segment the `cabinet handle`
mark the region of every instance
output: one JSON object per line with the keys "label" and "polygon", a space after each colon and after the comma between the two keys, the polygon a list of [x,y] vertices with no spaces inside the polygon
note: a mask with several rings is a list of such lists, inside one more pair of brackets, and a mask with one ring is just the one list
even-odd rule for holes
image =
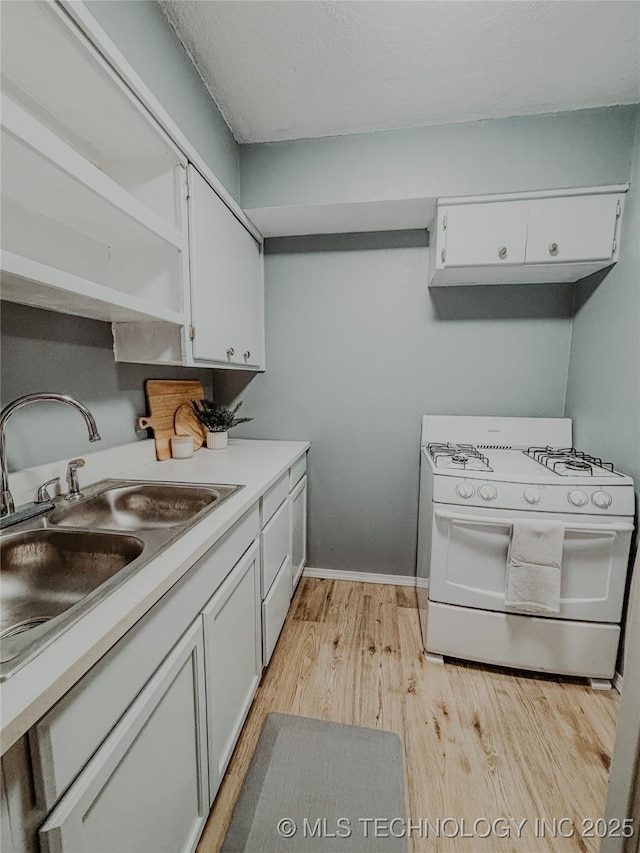
{"label": "cabinet handle", "polygon": [[227,355],[228,357],[232,357],[235,353],[234,348],[232,347],[227,350]]}
{"label": "cabinet handle", "polygon": [[556,256],[558,253],[559,249],[558,244],[554,242],[549,245],[549,254],[552,256]]}
{"label": "cabinet handle", "polygon": [[507,254],[507,249],[505,246],[501,246],[498,251],[498,255],[500,259],[502,259],[506,258]]}
{"label": "cabinet handle", "polygon": [[248,350],[244,352],[244,358],[248,360],[250,358],[251,354],[249,350]]}

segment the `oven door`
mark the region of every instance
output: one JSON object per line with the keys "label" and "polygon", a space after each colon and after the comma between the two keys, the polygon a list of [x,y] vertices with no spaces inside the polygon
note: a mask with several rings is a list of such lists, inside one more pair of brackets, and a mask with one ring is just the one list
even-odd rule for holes
{"label": "oven door", "polygon": [[[517,519],[532,519],[532,512],[471,508],[440,504],[433,504],[429,600],[495,611],[505,611],[506,563],[513,521]],[[627,519],[543,513],[536,513],[535,518],[562,521],[566,526],[561,575],[560,612],[549,617],[604,622],[620,622],[631,537],[633,527]]]}

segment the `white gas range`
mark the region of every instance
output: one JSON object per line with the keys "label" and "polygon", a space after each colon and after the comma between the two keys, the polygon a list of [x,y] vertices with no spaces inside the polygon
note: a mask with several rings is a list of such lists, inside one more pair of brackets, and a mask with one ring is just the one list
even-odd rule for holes
{"label": "white gas range", "polygon": [[[620,622],[633,526],[634,492],[632,479],[614,470],[613,465],[572,448],[572,425],[569,419],[424,416],[422,426],[417,588],[424,644],[429,659],[441,663],[444,655],[517,668],[590,677],[593,686],[608,687],[614,672],[620,633]],[[514,527],[521,520],[564,525],[557,612],[540,615],[511,611],[505,595],[510,550]]]}

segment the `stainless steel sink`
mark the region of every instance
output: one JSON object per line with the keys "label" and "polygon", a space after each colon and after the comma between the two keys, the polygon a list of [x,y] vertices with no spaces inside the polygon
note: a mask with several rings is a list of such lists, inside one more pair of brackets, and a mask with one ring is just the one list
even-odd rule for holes
{"label": "stainless steel sink", "polygon": [[147,483],[110,487],[73,505],[59,506],[49,516],[49,523],[62,527],[69,527],[124,531],[138,531],[159,528],[169,528],[183,525],[203,510],[213,504],[219,505],[236,490],[237,486],[222,486],[210,487],[160,483]]}
{"label": "stainless steel sink", "polygon": [[13,526],[10,533],[0,536],[1,570],[0,593],[0,682],[6,679],[128,578],[141,569],[201,519],[213,511],[243,486],[231,485],[204,485],[106,480],[86,489],[86,498],[69,506],[62,498],[56,499],[56,507],[48,513]]}
{"label": "stainless steel sink", "polygon": [[140,539],[127,535],[39,529],[12,533],[2,538],[0,549],[2,572],[0,592],[0,638],[2,642],[1,659],[12,644],[7,641],[67,610],[142,554],[145,545]]}

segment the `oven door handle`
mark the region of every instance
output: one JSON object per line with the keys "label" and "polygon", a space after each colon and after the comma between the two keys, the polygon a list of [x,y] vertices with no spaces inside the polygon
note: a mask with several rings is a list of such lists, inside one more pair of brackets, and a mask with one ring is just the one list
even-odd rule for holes
{"label": "oven door handle", "polygon": [[[490,526],[513,527],[514,520],[507,518],[503,519],[470,515],[461,515],[438,509],[434,511],[436,518],[479,526]],[[590,524],[572,523],[566,525],[565,530],[569,532],[615,533],[632,532],[634,528],[632,524],[628,523],[602,524],[604,525]]]}

